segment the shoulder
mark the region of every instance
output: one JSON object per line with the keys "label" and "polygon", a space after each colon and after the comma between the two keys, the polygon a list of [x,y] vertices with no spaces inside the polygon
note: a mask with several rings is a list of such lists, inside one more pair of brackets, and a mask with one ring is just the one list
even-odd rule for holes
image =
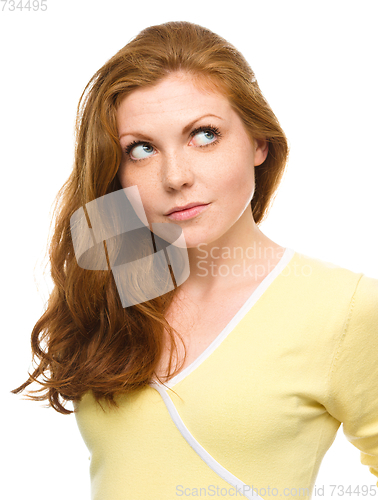
{"label": "shoulder", "polygon": [[360,317],[377,313],[378,305],[378,279],[366,276],[363,272],[357,272],[334,263],[298,252],[294,252],[292,257],[282,272],[282,276],[276,285],[280,287],[280,297],[282,297],[286,307],[292,306],[296,311],[305,314],[310,311],[315,311],[319,315],[331,317],[339,316],[340,321],[345,318],[353,308],[356,316]]}
{"label": "shoulder", "polygon": [[372,278],[368,278],[361,272],[356,272],[332,262],[312,256],[309,256],[296,251],[285,269],[287,276],[295,278],[296,284],[304,290],[310,291],[311,290],[315,293],[326,294],[330,299],[333,294],[349,295],[353,294],[359,282],[364,277],[362,287],[365,287],[365,280],[375,282],[375,287],[378,281]]}
{"label": "shoulder", "polygon": [[358,282],[351,300],[350,307],[350,317],[348,323],[348,328],[355,328],[367,331],[374,330],[378,338],[378,279],[373,278],[362,274]]}

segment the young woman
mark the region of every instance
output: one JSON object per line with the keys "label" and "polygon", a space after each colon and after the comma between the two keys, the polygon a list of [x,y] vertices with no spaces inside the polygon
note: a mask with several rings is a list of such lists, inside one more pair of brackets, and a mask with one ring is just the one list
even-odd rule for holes
{"label": "young woman", "polygon": [[[185,22],[172,22],[147,28],[110,59],[92,78],[79,101],[75,167],[60,193],[61,199],[50,255],[54,286],[47,309],[32,331],[33,353],[40,363],[26,382],[12,392],[19,393],[34,381],[40,383],[42,395],[30,395],[34,400],[46,400],[60,413],[73,413],[62,405],[73,400],[77,423],[91,455],[92,498],[109,500],[209,496],[263,498],[274,496],[310,498],[322,458],[332,443],[342,421],[347,438],[361,451],[361,461],[378,477],[378,280],[302,254],[271,241],[258,227],[268,212],[287,163],[288,149],[285,135],[259,88],[251,68],[240,53],[223,38],[200,26]],[[136,212],[154,238],[131,237],[134,265],[138,258],[147,258],[143,274],[117,274],[110,238],[94,239],[106,258],[108,269],[83,264],[77,241],[84,233],[96,236],[94,201],[113,199],[121,193],[140,202]],[[190,271],[181,281],[165,246],[167,272],[176,286],[166,287],[151,263],[162,241],[161,227],[172,228],[181,235]],[[145,278],[162,292],[147,298],[142,283]],[[144,299],[125,305],[135,290]],[[132,215],[123,211],[124,228]]]}

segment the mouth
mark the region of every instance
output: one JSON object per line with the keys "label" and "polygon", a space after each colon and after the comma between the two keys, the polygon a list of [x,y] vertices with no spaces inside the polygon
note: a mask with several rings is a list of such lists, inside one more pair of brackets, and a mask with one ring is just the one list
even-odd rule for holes
{"label": "mouth", "polygon": [[205,210],[206,210],[210,203],[209,204],[195,205],[185,209],[174,211],[166,215],[171,219],[174,220],[184,220],[189,219],[194,217]]}
{"label": "mouth", "polygon": [[198,206],[206,205],[206,203],[198,201],[199,202],[193,202],[188,204],[184,206],[177,206],[173,208],[165,214],[163,214],[167,216],[174,212],[182,211],[184,210]]}

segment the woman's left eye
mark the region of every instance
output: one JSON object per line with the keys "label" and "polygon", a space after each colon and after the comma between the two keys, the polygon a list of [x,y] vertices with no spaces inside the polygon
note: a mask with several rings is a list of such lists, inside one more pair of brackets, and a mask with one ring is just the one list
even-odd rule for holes
{"label": "woman's left eye", "polygon": [[221,136],[219,130],[215,127],[200,127],[192,132],[191,135],[196,138],[196,146],[204,146],[218,142],[218,140]]}

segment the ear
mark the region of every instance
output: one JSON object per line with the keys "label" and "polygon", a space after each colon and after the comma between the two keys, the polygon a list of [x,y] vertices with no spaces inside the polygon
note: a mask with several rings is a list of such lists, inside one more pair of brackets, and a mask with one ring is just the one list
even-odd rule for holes
{"label": "ear", "polygon": [[267,140],[263,139],[254,139],[255,157],[255,161],[254,166],[257,166],[262,164],[265,160],[268,154],[269,146],[269,144]]}

